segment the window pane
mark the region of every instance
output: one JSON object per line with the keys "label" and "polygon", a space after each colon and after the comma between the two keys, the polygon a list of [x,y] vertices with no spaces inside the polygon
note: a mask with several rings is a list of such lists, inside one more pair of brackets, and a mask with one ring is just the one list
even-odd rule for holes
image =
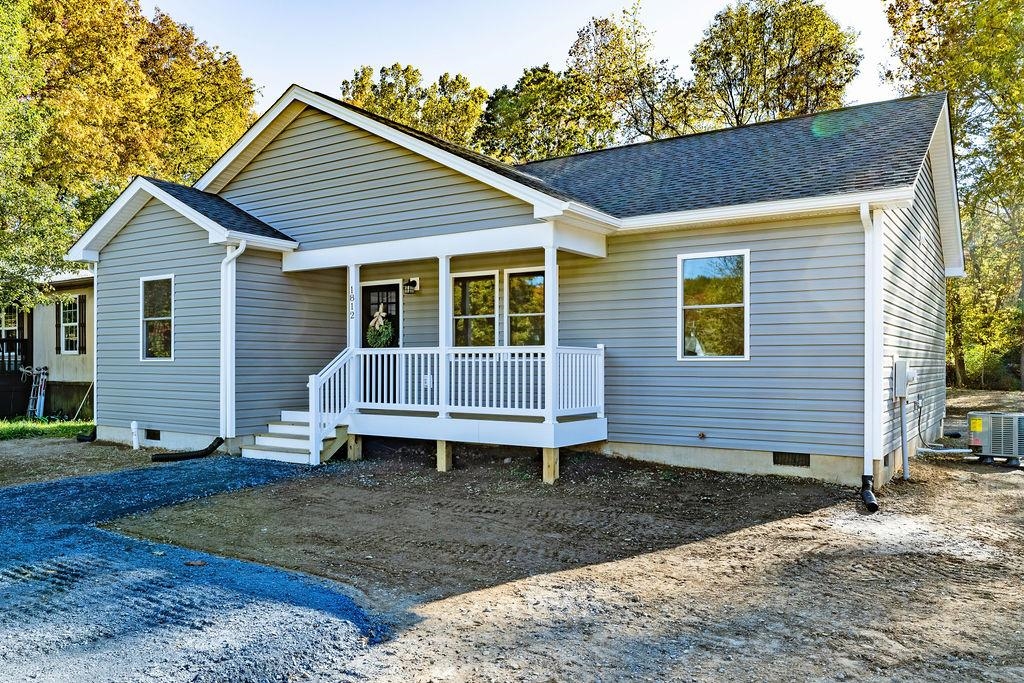
{"label": "window pane", "polygon": [[78,347],[78,341],[77,336],[78,330],[77,325],[65,325],[63,328],[63,351],[77,351]]}
{"label": "window pane", "polygon": [[0,327],[7,329],[17,329],[17,310],[13,307],[9,307],[3,311],[2,320],[0,323]]}
{"label": "window pane", "polygon": [[513,316],[509,318],[509,345],[517,346],[526,345],[544,345],[544,315],[531,315],[529,316]]}
{"label": "window pane", "polygon": [[509,313],[544,313],[544,276],[543,272],[513,274],[509,276]]}
{"label": "window pane", "polygon": [[145,358],[171,358],[171,324],[170,320],[154,320],[144,322],[145,330]]}
{"label": "window pane", "polygon": [[453,287],[453,310],[455,316],[470,315],[493,315],[495,311],[495,281],[493,276],[488,275],[478,277],[456,278]]}
{"label": "window pane", "polygon": [[730,307],[728,308],[693,309],[683,310],[683,356],[744,356],[744,307]]}
{"label": "window pane", "polygon": [[77,305],[77,301],[74,302],[62,304],[62,322],[65,324],[77,324],[78,318]]}
{"label": "window pane", "polygon": [[167,279],[143,281],[143,318],[171,317],[171,280]]}
{"label": "window pane", "polygon": [[495,322],[493,318],[455,319],[455,337],[454,342],[456,346],[493,346],[495,342]]}
{"label": "window pane", "polygon": [[743,303],[743,288],[744,258],[741,254],[709,258],[685,259],[683,263],[683,306],[725,304],[736,304]]}

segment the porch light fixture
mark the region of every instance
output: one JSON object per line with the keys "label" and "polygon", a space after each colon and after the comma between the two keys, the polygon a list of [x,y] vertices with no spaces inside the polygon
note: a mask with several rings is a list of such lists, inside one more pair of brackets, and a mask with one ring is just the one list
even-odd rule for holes
{"label": "porch light fixture", "polygon": [[413,294],[420,290],[420,283],[419,278],[411,278],[403,281],[403,290],[405,294]]}

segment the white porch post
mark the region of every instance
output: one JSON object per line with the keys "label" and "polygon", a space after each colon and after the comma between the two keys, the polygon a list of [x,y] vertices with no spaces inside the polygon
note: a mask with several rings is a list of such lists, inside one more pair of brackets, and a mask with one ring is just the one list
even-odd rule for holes
{"label": "white porch post", "polygon": [[545,422],[552,423],[556,421],[556,413],[558,405],[558,363],[557,358],[558,336],[558,282],[557,249],[554,245],[544,246],[545,266],[544,272],[545,324],[546,372],[545,377]]}
{"label": "white porch post", "polygon": [[450,255],[438,256],[439,264],[438,341],[439,351],[437,392],[438,390],[439,418],[449,418],[448,405],[448,398],[449,394],[448,383],[449,376],[448,367],[448,352],[451,345],[451,315],[450,311],[452,302],[450,270]]}
{"label": "white porch post", "polygon": [[[347,266],[348,282],[348,300],[347,305],[348,313],[346,335],[346,347],[353,349],[361,348],[362,335],[361,326],[361,299],[360,268],[359,264],[351,264]],[[348,377],[348,404],[354,412],[359,397],[360,370],[361,360],[358,356],[354,356],[351,361]]]}

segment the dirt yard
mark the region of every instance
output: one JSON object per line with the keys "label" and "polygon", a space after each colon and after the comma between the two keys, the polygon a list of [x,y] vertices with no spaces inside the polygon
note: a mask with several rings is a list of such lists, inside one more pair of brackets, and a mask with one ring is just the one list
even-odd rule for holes
{"label": "dirt yard", "polygon": [[947,411],[948,415],[962,416],[971,411],[987,411],[1024,412],[1024,391],[1005,391],[983,390],[951,389],[947,390]]}
{"label": "dirt yard", "polygon": [[384,446],[367,449],[365,462],[328,467],[309,478],[200,500],[115,522],[113,528],[133,535],[317,574],[356,587],[363,605],[391,622],[392,636],[352,663],[344,675],[387,681],[752,680],[1022,680],[1024,666],[1024,472],[947,461],[914,462],[912,483],[895,483],[880,495],[881,511],[868,517],[851,489],[789,479],[735,476],[672,469],[582,455],[563,456],[562,479],[552,488],[539,482],[540,460],[530,452],[485,451],[471,458],[456,452],[456,472],[434,473],[430,453]]}
{"label": "dirt yard", "polygon": [[24,439],[0,440],[0,486],[5,486],[93,474],[150,465],[151,450],[132,451],[130,447],[109,443],[78,443],[72,438],[32,438]]}

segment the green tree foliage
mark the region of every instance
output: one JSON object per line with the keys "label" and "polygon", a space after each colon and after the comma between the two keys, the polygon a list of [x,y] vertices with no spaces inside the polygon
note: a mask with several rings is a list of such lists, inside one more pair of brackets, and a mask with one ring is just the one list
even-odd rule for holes
{"label": "green tree foliage", "polygon": [[380,69],[375,79],[372,67],[363,65],[357,69],[350,80],[343,80],[341,87],[342,99],[358,107],[456,144],[468,145],[479,122],[488,93],[484,88],[472,85],[468,78],[461,74],[451,75],[445,72],[436,82],[424,86],[421,72],[413,66],[396,63]]}
{"label": "green tree foliage", "polygon": [[676,73],[676,67],[664,59],[653,57],[653,33],[641,22],[641,3],[635,2],[616,17],[594,18],[578,31],[576,40],[569,50],[568,68],[585,76],[588,85],[600,102],[612,109],[619,138],[625,141],[657,139],[692,132],[700,116],[694,110],[688,86]]}
{"label": "green tree foliage", "polygon": [[857,32],[841,27],[819,3],[806,0],[739,0],[718,13],[691,54],[694,76],[692,95],[717,124],[735,126],[842,107],[845,89],[857,74],[862,55],[855,47]]}
{"label": "green tree foliage", "polygon": [[899,63],[886,76],[908,94],[944,90],[949,94],[952,131],[958,157],[958,178],[962,196],[967,278],[948,286],[949,359],[961,384],[976,382],[967,368],[967,358],[989,357],[988,352],[1013,352],[1018,370],[1024,363],[1024,228],[1024,9],[1022,0],[889,0],[886,4],[887,17],[894,34],[892,46]]}
{"label": "green tree foliage", "polygon": [[589,80],[577,71],[556,72],[546,65],[527,69],[513,87],[501,86],[488,99],[486,109],[474,139],[475,144],[484,152],[507,162],[520,163],[538,159],[577,153],[607,146],[615,140],[615,126],[612,112],[600,95],[589,86]]}
{"label": "green tree foliage", "polygon": [[26,307],[47,296],[46,277],[74,267],[61,258],[74,239],[100,214],[134,174],[147,173],[190,183],[251,124],[255,90],[234,56],[198,40],[191,29],[158,12],[150,21],[135,0],[96,0],[84,3],[67,0],[0,0],[0,153],[0,307],[14,302]]}

